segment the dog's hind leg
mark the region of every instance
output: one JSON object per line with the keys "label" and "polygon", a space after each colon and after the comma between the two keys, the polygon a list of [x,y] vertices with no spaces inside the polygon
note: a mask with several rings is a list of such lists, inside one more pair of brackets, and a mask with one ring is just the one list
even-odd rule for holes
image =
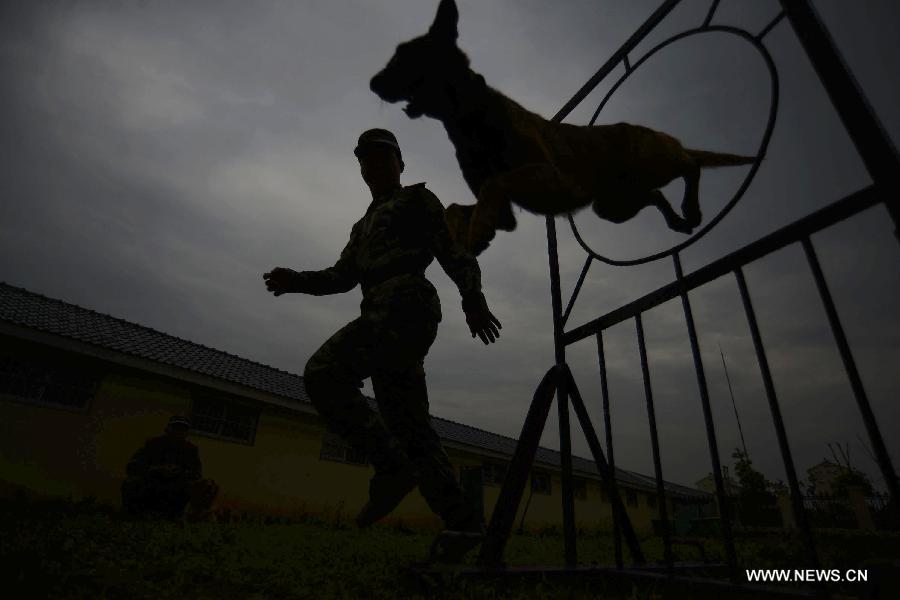
{"label": "dog's hind leg", "polygon": [[654,206],[660,210],[669,228],[676,231],[687,234],[691,233],[695,224],[691,224],[674,210],[664,195],[660,190],[653,190],[645,192],[647,195],[647,204]]}
{"label": "dog's hind leg", "polygon": [[610,191],[603,202],[599,199],[594,201],[592,205],[593,212],[603,219],[616,223],[622,223],[636,216],[638,212],[649,206],[657,207],[662,214],[669,228],[684,233],[691,233],[692,227],[671,206],[669,202],[660,190],[648,190],[626,189],[615,192]]}

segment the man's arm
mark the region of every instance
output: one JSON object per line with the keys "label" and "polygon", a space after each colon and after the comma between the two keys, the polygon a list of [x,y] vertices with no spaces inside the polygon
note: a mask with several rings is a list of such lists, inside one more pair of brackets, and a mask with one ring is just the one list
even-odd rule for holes
{"label": "man's arm", "polygon": [[315,295],[323,295],[341,293],[350,291],[360,282],[355,264],[358,223],[351,232],[351,237],[334,266],[318,271],[295,271],[289,268],[277,267],[263,275],[268,290],[276,296],[286,293],[303,293]]}
{"label": "man's arm", "polygon": [[444,216],[444,208],[435,195],[423,187],[421,195],[421,206],[425,209],[424,224],[431,243],[431,249],[440,265],[457,286],[462,297],[462,306],[472,337],[478,336],[485,344],[494,342],[499,336],[500,323],[489,310],[481,288],[481,271],[476,259],[453,240]]}

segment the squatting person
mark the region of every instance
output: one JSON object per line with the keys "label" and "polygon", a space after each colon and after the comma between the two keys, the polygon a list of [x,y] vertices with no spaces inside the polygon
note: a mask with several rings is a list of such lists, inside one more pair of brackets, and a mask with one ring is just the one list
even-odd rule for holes
{"label": "squatting person", "polygon": [[[342,293],[362,285],[361,315],[335,333],[308,359],[303,378],[308,396],[330,429],[366,455],[376,471],[369,485],[369,500],[356,519],[358,526],[367,527],[390,513],[417,484],[430,508],[443,519],[447,530],[483,534],[483,516],[463,495],[447,455],[429,421],[428,401],[423,361],[436,336],[441,314],[439,295],[423,273],[435,257],[458,288],[470,333],[489,345],[499,336],[500,322],[490,313],[481,289],[481,275],[477,261],[454,242],[444,219],[444,209],[438,198],[421,183],[403,187],[399,179],[405,165],[395,136],[385,129],[371,129],[361,134],[354,152],[359,161],[362,177],[373,195],[365,215],[353,225],[349,241],[334,266],[318,271],[296,271],[278,266],[264,276],[267,288],[277,296],[290,292],[318,295]],[[360,389],[364,378],[371,377],[379,413],[370,409]],[[458,558],[479,542],[454,542],[446,546],[447,559]],[[477,540],[479,536],[471,535],[462,539]]]}
{"label": "squatting person", "polygon": [[192,487],[202,480],[202,466],[197,447],[186,439],[190,428],[190,421],[182,416],[174,416],[169,419],[164,435],[148,439],[131,458],[126,467],[126,478],[121,487],[123,506],[126,511],[135,515],[158,513],[172,520],[180,518],[191,499]]}

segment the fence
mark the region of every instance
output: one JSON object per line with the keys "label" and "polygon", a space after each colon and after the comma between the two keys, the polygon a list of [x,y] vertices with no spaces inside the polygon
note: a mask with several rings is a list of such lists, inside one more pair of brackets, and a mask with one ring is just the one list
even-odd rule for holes
{"label": "fence", "polygon": [[[666,0],[554,117],[560,123],[613,69],[624,65],[625,73],[612,87],[591,119],[591,125],[611,95],[648,57],[680,39],[715,31],[730,34],[748,42],[763,58],[772,81],[772,100],[768,123],[755,161],[739,190],[720,213],[686,241],[666,251],[635,260],[613,260],[595,253],[583,240],[570,216],[572,231],[587,256],[570,299],[563,310],[558,260],[556,223],[552,217],[546,220],[551,288],[555,363],[538,386],[482,547],[479,564],[483,569],[500,566],[502,553],[554,395],[558,406],[562,467],[562,507],[565,538],[565,564],[571,568],[577,564],[574,517],[569,410],[570,401],[612,501],[616,540],[616,568],[623,569],[622,536],[636,565],[645,562],[616,488],[603,334],[609,327],[632,319],[638,343],[650,433],[666,568],[670,574],[675,569],[656,424],[641,314],[669,300],[680,298],[690,342],[716,493],[722,516],[720,530],[732,583],[739,579],[731,522],[733,509],[725,493],[717,438],[711,411],[706,379],[688,293],[723,276],[732,276],[737,285],[753,342],[787,478],[793,517],[800,530],[810,569],[820,566],[809,522],[820,509],[803,501],[786,430],[744,272],[745,266],[786,246],[799,244],[804,251],[873,450],[892,502],[883,509],[885,521],[896,527],[897,478],[824,277],[811,235],[880,203],[887,208],[896,229],[900,221],[900,159],[835,48],[833,42],[808,1],[782,0],[781,9],[759,32],[712,24],[719,0],[712,1],[702,25],[669,38],[632,63],[628,55],[681,1]],[[789,23],[806,53],[874,183],[689,274],[684,273],[679,252],[699,240],[731,210],[752,182],[773,131],[778,102],[778,77],[776,67],[765,45],[766,35],[784,19]],[[669,284],[595,319],[568,330],[564,328],[592,262],[623,266],[641,264],[670,257],[675,277]],[[566,346],[593,336],[596,341],[606,439],[605,454],[566,361]]]}

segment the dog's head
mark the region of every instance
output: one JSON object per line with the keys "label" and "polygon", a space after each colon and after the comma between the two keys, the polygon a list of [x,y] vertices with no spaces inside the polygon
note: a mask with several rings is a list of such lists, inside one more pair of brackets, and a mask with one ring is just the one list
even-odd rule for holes
{"label": "dog's head", "polygon": [[404,111],[412,119],[423,115],[436,116],[446,98],[446,81],[468,67],[468,57],[456,46],[458,11],[454,0],[441,0],[435,19],[428,32],[424,35],[400,44],[385,68],[375,75],[370,82],[370,89],[386,102],[408,101]]}

